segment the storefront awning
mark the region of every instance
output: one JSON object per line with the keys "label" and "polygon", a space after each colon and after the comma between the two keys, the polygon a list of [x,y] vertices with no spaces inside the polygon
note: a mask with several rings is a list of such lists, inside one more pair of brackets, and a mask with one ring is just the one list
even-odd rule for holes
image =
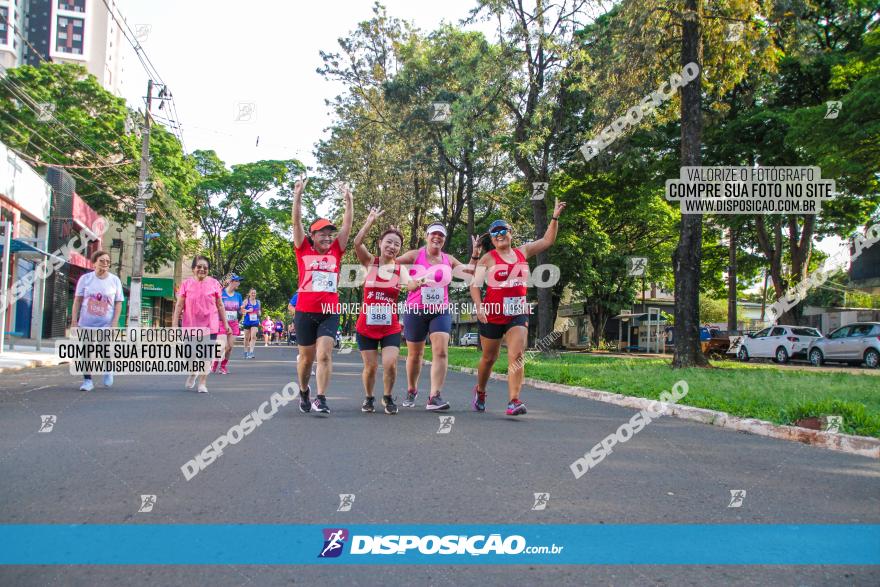
{"label": "storefront awning", "polygon": [[[51,257],[55,258],[55,256],[22,240],[13,238],[10,245],[10,253],[21,255],[27,257]],[[0,254],[3,254],[3,245],[0,243]]]}

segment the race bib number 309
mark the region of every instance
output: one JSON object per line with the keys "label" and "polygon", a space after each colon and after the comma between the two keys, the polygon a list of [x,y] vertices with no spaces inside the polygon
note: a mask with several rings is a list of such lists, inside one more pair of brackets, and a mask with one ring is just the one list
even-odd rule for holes
{"label": "race bib number 309", "polygon": [[326,292],[335,293],[337,290],[337,274],[335,273],[318,271],[312,271],[312,291],[319,292]]}

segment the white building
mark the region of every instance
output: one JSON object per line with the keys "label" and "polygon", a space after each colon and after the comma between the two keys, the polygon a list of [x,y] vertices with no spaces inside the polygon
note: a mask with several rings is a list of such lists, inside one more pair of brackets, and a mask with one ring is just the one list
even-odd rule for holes
{"label": "white building", "polygon": [[[127,43],[122,31],[116,21],[125,22],[119,11],[117,0],[87,0],[0,0],[0,13],[7,18],[9,23],[15,23],[14,30],[0,17],[0,64],[8,68],[23,64],[36,65],[43,61],[79,63],[98,79],[104,88],[118,96],[123,93],[124,57],[123,44]],[[116,19],[111,16],[108,5],[115,11]]]}
{"label": "white building", "polygon": [[[14,241],[11,248],[8,286],[18,281],[26,282],[29,275],[44,258],[42,252],[46,251],[48,242],[50,208],[52,193],[50,185],[24,161],[0,142],[0,222],[10,222]],[[6,310],[6,332],[12,332],[22,338],[38,337],[41,331],[43,304],[43,280],[35,280],[33,289],[11,304]]]}

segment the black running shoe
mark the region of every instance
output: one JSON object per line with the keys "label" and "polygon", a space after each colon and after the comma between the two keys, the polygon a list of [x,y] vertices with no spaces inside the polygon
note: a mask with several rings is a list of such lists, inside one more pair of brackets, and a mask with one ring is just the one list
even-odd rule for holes
{"label": "black running shoe", "polygon": [[448,403],[442,399],[439,394],[430,397],[428,402],[426,406],[426,410],[432,411],[437,410],[446,410],[450,407]]}
{"label": "black running shoe", "polygon": [[330,410],[326,402],[326,397],[323,395],[317,395],[315,400],[313,400],[312,404],[312,408],[316,410],[319,413],[325,414],[329,414]]}
{"label": "black running shoe", "polygon": [[398,408],[391,396],[383,396],[384,410],[386,414],[391,415],[397,414]]}
{"label": "black running shoe", "polygon": [[363,402],[361,409],[362,412],[368,413],[372,413],[375,411],[374,404],[374,397],[366,397]]}
{"label": "black running shoe", "polygon": [[299,408],[301,412],[306,413],[310,412],[311,408],[310,399],[309,397],[310,393],[310,388],[307,387],[305,391],[301,391],[299,395],[300,395]]}

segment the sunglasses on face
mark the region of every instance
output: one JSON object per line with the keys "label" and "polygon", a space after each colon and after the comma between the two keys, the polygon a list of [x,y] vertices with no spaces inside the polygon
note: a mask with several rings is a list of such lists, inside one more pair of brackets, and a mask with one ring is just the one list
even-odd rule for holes
{"label": "sunglasses on face", "polygon": [[208,266],[206,265],[196,265],[195,269],[198,270],[203,270],[207,271],[208,270]]}
{"label": "sunglasses on face", "polygon": [[506,228],[501,228],[503,229],[498,229],[490,232],[491,237],[497,237],[506,235],[510,231]]}
{"label": "sunglasses on face", "polygon": [[437,231],[429,233],[429,236],[437,236],[443,238],[445,238],[445,236],[442,232]]}

